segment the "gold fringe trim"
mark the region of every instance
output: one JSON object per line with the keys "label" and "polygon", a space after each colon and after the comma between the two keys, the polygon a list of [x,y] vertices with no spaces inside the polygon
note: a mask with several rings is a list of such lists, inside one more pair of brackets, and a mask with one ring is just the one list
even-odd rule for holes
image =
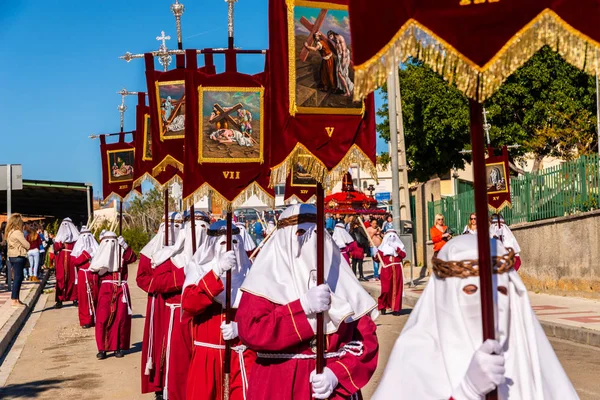
{"label": "gold fringe trim", "polygon": [[165,171],[167,166],[172,166],[176,168],[181,172],[183,173],[184,169],[184,165],[180,162],[170,155],[168,155],[152,169],[152,176],[156,177],[156,176]]}
{"label": "gold fringe trim", "polygon": [[[367,62],[355,67],[355,85],[354,98],[358,101],[385,83],[389,74],[397,71],[399,64],[411,57],[421,60],[450,83],[455,85],[470,98],[483,102],[491,96],[505,80],[528,60],[542,47],[546,45],[556,51],[569,63],[591,75],[595,75],[595,63],[597,52],[600,48],[600,44],[575,29],[550,9],[545,9],[513,36],[493,58],[483,67],[478,66],[441,38],[415,20],[411,19],[407,21],[389,43]],[[476,85],[479,76],[479,94]]]}
{"label": "gold fringe trim", "polygon": [[160,187],[161,186],[159,182],[149,173],[146,172],[140,177],[134,181],[132,186],[135,187],[141,186],[143,183],[148,182],[154,186],[156,187]]}
{"label": "gold fringe trim", "polygon": [[122,201],[120,202],[128,201],[132,198],[137,196],[142,197],[142,194],[138,191],[134,189],[133,189],[124,197],[122,197],[114,192],[112,192],[103,200],[104,204],[114,200]]}
{"label": "gold fringe trim", "polygon": [[495,208],[488,204],[488,209],[493,213],[500,213],[503,209],[507,207],[512,208],[512,204],[509,200],[505,200],[498,208]]}
{"label": "gold fringe trim", "polygon": [[275,208],[275,197],[271,195],[258,184],[255,182],[251,182],[240,194],[230,201],[209,184],[205,183],[193,193],[183,200],[184,208],[188,208],[193,204],[210,195],[212,203],[221,207],[225,212],[230,212],[237,208],[241,207],[243,203],[247,201],[250,197],[254,195],[271,209]]}
{"label": "gold fringe trim", "polygon": [[271,174],[269,188],[279,184],[284,184],[289,174],[291,174],[294,166],[298,164],[318,182],[322,184],[326,190],[331,190],[335,184],[341,181],[352,165],[358,165],[362,170],[366,170],[374,180],[378,181],[378,176],[376,166],[370,159],[356,144],[352,145],[346,154],[338,164],[329,171],[324,163],[299,142],[284,161],[278,165],[271,168]]}
{"label": "gold fringe trim", "polygon": [[316,202],[316,195],[312,195],[306,202],[302,200],[295,194],[294,194],[289,197],[283,200],[286,205],[292,204],[292,201],[296,201],[298,203],[307,204],[311,204]]}

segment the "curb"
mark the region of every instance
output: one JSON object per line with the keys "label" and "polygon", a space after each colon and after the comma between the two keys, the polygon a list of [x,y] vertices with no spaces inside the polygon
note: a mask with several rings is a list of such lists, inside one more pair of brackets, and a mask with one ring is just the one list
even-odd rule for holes
{"label": "curb", "polygon": [[[600,331],[593,330],[582,327],[574,327],[554,322],[544,321],[538,319],[546,335],[550,337],[570,341],[572,342],[600,348]],[[408,293],[403,297],[402,302],[403,306],[407,307],[414,308],[419,299],[419,296],[415,296]],[[364,283],[362,285],[365,290],[376,300],[379,295],[379,285]],[[406,291],[407,286],[405,286]]]}
{"label": "curb", "polygon": [[11,343],[25,322],[27,318],[33,309],[43,290],[50,276],[50,270],[46,270],[43,278],[37,288],[29,293],[26,299],[23,301],[27,306],[21,309],[21,311],[13,314],[0,331],[0,357],[4,356]]}

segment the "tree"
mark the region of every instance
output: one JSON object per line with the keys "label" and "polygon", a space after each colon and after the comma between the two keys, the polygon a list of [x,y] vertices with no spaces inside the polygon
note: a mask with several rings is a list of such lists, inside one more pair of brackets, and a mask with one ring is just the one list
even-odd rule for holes
{"label": "tree", "polygon": [[[153,232],[157,230],[161,222],[164,215],[164,196],[163,192],[153,187],[141,197],[135,197],[130,203],[128,213],[132,220],[132,226],[140,228],[147,232]],[[173,199],[169,197],[169,209],[171,210],[175,209],[175,203]]]}
{"label": "tree", "polygon": [[490,133],[492,144],[496,146],[515,144],[521,145],[520,149],[511,151],[512,157],[532,152],[535,156],[534,171],[538,169],[544,156],[552,156],[568,159],[592,152],[596,148],[595,85],[594,79],[577,68],[569,64],[558,54],[548,47],[544,47],[507,79],[497,91],[485,104],[489,112],[488,117],[492,126]]}
{"label": "tree", "polygon": [[[462,169],[467,156],[459,153],[470,143],[469,128],[469,113],[468,102],[465,96],[453,86],[447,84],[441,77],[428,67],[419,62],[412,61],[399,70],[400,84],[402,92],[402,103],[407,162],[409,167],[409,180],[428,181],[432,176],[446,174],[452,168]],[[382,89],[386,101],[376,114],[385,120],[377,126],[380,136],[388,142],[390,137],[388,115],[387,88],[385,85]]]}

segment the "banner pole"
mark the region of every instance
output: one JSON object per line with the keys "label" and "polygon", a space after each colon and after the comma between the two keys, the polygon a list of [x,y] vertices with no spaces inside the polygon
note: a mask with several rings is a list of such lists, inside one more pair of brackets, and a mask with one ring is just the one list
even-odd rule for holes
{"label": "banner pole", "polygon": [[[316,224],[317,244],[317,285],[323,284],[325,280],[324,277],[324,225],[325,221],[324,204],[324,189],[322,183],[317,183],[316,193],[317,197],[316,205],[317,207],[317,220]],[[316,373],[320,374],[324,371],[325,361],[324,357],[325,349],[324,316],[322,312],[317,314],[317,321],[316,344],[317,349],[316,356]]]}
{"label": "banner pole", "polygon": [[195,252],[197,247],[196,237],[195,224],[195,206],[193,203],[190,207],[190,221],[192,245],[192,256]]}
{"label": "banner pole", "polygon": [[169,215],[169,190],[167,185],[165,185],[164,194],[164,225],[165,229],[164,246],[168,246],[169,240],[169,229],[168,225]]}
{"label": "banner pole", "polygon": [[[230,341],[225,341],[224,368],[224,399],[227,400],[230,398],[230,384],[231,362],[231,345]],[[227,324],[231,323],[231,270],[226,271],[226,303],[225,307],[226,319]],[[227,213],[226,250],[228,251],[232,250],[232,237],[233,233],[232,218],[232,212],[230,209]]]}

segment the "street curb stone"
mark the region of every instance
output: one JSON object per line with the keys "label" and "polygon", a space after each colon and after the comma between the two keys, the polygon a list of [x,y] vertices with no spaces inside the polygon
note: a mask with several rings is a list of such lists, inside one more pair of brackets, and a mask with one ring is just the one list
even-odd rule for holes
{"label": "street curb stone", "polygon": [[30,291],[24,302],[27,306],[22,308],[20,311],[14,313],[4,325],[0,331],[0,357],[2,357],[8,348],[10,344],[25,322],[28,316],[32,311],[44,288],[50,275],[50,270],[46,270],[43,278],[35,290]]}
{"label": "street curb stone", "polygon": [[[558,323],[539,320],[547,336],[600,348],[600,332],[582,327],[573,327]],[[403,306],[414,308],[418,301],[419,297],[408,292],[402,299]],[[379,285],[371,283],[363,283],[362,285],[369,294],[375,299],[377,299],[380,290]]]}

